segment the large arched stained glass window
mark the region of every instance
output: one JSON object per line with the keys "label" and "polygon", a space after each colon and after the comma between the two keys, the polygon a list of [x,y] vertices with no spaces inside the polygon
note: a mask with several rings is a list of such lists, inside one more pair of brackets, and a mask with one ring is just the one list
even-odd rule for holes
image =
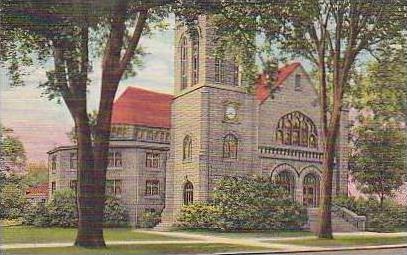
{"label": "large arched stained glass window", "polygon": [[192,204],[193,202],[193,184],[189,181],[187,181],[184,186],[183,191],[183,204],[185,205]]}
{"label": "large arched stained glass window", "polygon": [[237,158],[238,140],[236,136],[232,134],[227,134],[223,139],[223,158],[233,158],[233,159]]}
{"label": "large arched stained glass window", "polygon": [[192,141],[191,136],[188,135],[184,137],[183,144],[183,160],[191,160],[192,158]]}
{"label": "large arched stained glass window", "polygon": [[316,148],[318,147],[318,140],[317,129],[315,125],[310,118],[301,113],[296,111],[283,116],[279,121],[277,125],[276,136],[276,140],[279,144],[305,147]]}
{"label": "large arched stained glass window", "polygon": [[187,87],[188,79],[187,75],[188,65],[188,41],[185,35],[181,40],[180,53],[180,69],[181,89],[185,89]]}
{"label": "large arched stained glass window", "polygon": [[291,172],[287,170],[284,170],[277,174],[277,175],[275,178],[275,183],[279,186],[283,188],[289,195],[293,200],[295,197],[295,177]]}

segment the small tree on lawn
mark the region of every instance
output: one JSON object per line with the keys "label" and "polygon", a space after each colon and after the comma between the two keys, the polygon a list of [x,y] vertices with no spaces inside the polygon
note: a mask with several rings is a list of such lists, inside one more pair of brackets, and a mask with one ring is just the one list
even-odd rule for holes
{"label": "small tree on lawn", "polygon": [[356,137],[354,152],[351,158],[351,171],[355,179],[360,185],[362,191],[368,194],[377,195],[380,201],[380,205],[382,208],[384,199],[393,195],[394,191],[398,189],[403,183],[403,177],[406,173],[404,167],[407,147],[405,135],[399,124],[392,122],[384,122],[377,117],[365,117],[362,121],[361,126],[356,127]]}

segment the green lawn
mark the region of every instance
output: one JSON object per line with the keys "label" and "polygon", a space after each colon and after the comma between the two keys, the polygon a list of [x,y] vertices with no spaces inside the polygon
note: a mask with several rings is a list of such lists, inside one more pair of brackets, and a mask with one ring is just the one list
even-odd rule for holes
{"label": "green lawn", "polygon": [[[279,240],[278,243],[298,245],[311,246],[326,247],[339,246],[355,246],[376,245],[380,245],[403,244],[407,244],[407,237],[403,236],[404,237],[392,237],[380,236],[382,237],[374,236],[354,236],[348,235],[350,236],[338,236],[333,239],[334,240],[324,239],[310,238],[306,239],[286,240]],[[277,240],[272,242],[277,243]]]}
{"label": "green lawn", "polygon": [[203,229],[191,230],[186,230],[178,229],[177,232],[182,232],[195,234],[199,234],[215,236],[223,237],[240,239],[253,238],[264,238],[287,237],[292,237],[311,236],[316,235],[308,231],[291,231],[287,230],[283,231],[263,231],[241,232],[232,232],[212,231]]}
{"label": "green lawn", "polygon": [[[22,226],[12,226],[8,227],[0,227],[0,242],[4,244],[19,243],[38,243],[61,242],[73,242],[76,235],[76,229],[72,228],[42,228]],[[151,240],[155,241],[166,240],[179,240],[182,238],[170,237],[154,233],[143,233],[131,230],[130,228],[117,228],[115,229],[104,229],[104,236],[106,241],[140,241]]]}
{"label": "green lawn", "polygon": [[44,248],[22,249],[13,249],[7,250],[7,254],[41,254],[45,255],[49,254],[68,255],[75,254],[110,255],[133,254],[188,254],[211,253],[220,252],[243,251],[252,251],[259,250],[259,248],[236,245],[222,244],[211,243],[207,244],[198,244],[172,244],[138,245],[124,245],[110,246],[105,249],[93,250],[73,247],[55,248]]}

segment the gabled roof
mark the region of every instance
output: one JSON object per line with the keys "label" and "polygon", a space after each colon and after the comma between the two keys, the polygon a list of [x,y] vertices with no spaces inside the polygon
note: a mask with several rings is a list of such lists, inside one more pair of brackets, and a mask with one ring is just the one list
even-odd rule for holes
{"label": "gabled roof", "polygon": [[27,188],[26,193],[25,191],[26,196],[31,198],[34,197],[48,197],[48,183],[42,183],[44,184],[39,184],[39,185]]}
{"label": "gabled roof", "polygon": [[135,87],[128,87],[124,92],[114,103],[112,117],[112,124],[125,124],[164,128],[170,128],[171,104],[173,97],[172,95],[150,91]]}
{"label": "gabled roof", "polygon": [[[260,75],[257,81],[256,82],[256,97],[260,102],[261,103],[263,102],[269,97],[270,93],[270,87],[267,83],[267,79],[264,75]],[[283,82],[302,64],[295,62],[294,63],[286,65],[278,70],[275,84],[274,85],[272,85],[277,87],[282,86]]]}
{"label": "gabled roof", "polygon": [[[114,103],[112,117],[112,124],[124,124],[145,126],[149,127],[170,128],[171,126],[171,104],[173,97],[172,95],[150,91],[136,87],[128,87],[118,99]],[[267,84],[267,78],[261,74],[256,82],[256,98],[262,103],[270,96],[270,88]],[[276,81],[274,86],[281,86],[286,79],[302,64],[295,62],[279,69],[277,74]]]}

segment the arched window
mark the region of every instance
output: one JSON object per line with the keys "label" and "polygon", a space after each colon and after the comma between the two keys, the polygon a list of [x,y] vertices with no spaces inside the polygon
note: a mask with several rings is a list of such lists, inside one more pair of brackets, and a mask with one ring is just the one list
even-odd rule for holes
{"label": "arched window", "polygon": [[283,116],[279,121],[277,125],[276,136],[276,141],[280,144],[298,146],[314,148],[318,148],[318,141],[317,130],[315,125],[310,118],[299,112],[293,112]]}
{"label": "arched window", "polygon": [[181,56],[180,60],[181,84],[181,89],[185,89],[187,86],[188,80],[187,76],[188,64],[188,41],[186,37],[184,36],[181,40],[180,54]]}
{"label": "arched window", "polygon": [[193,184],[189,181],[185,183],[183,191],[183,201],[184,205],[192,204],[193,202]]}
{"label": "arched window", "polygon": [[304,178],[303,185],[303,202],[304,206],[309,207],[318,207],[320,198],[320,182],[319,177],[312,173],[308,173]]}
{"label": "arched window", "polygon": [[192,140],[190,136],[189,135],[185,136],[185,137],[183,141],[183,160],[191,160],[192,158]]}
{"label": "arched window", "polygon": [[236,136],[232,134],[227,134],[223,139],[223,158],[233,158],[233,159],[237,158],[238,140]]}
{"label": "arched window", "polygon": [[278,173],[275,179],[275,183],[287,191],[287,192],[293,200],[295,197],[295,177],[291,172],[287,170],[283,170],[282,172]]}
{"label": "arched window", "polygon": [[194,85],[198,83],[199,81],[199,36],[196,36],[193,41],[192,52],[192,84]]}

